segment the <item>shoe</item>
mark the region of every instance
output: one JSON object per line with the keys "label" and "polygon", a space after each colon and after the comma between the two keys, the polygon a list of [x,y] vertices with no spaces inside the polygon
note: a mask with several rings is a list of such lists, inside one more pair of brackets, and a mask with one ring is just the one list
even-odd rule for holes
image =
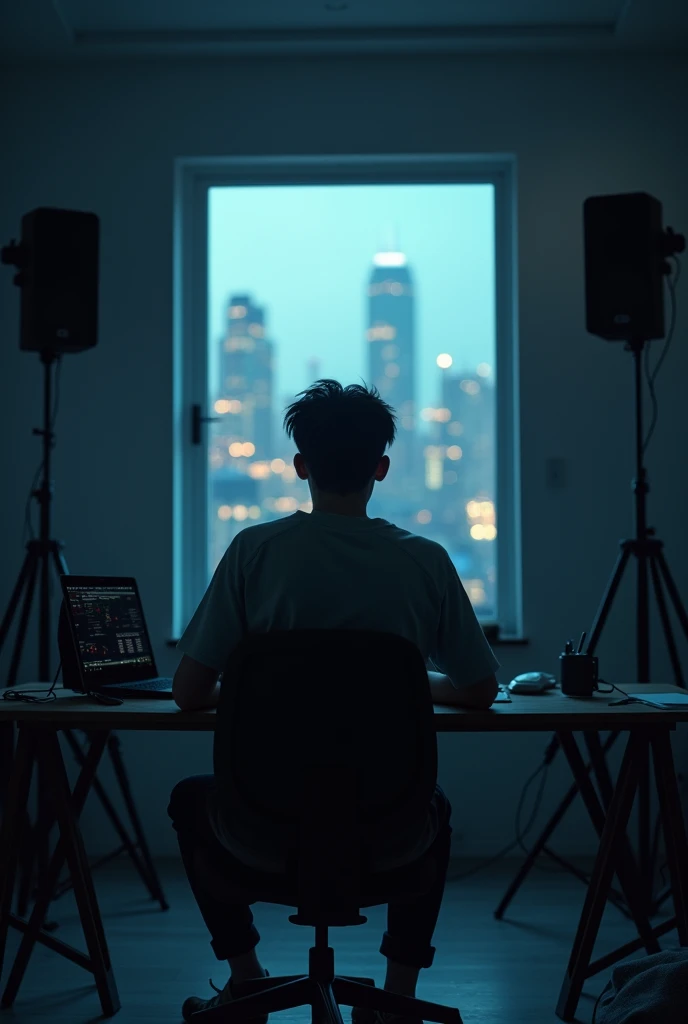
{"label": "shoe", "polygon": [[[209,983],[217,994],[207,1000],[196,996],[187,997],[182,1006],[182,1017],[185,1022],[190,1022],[192,1014],[226,1004],[240,997],[240,992],[233,988],[231,978],[222,989],[218,989],[210,979]],[[260,1014],[248,1020],[247,1024],[267,1024],[269,1014]],[[242,988],[239,983],[238,989]],[[267,971],[265,977],[269,976]]]}
{"label": "shoe", "polygon": [[353,1007],[351,1015],[352,1024],[424,1024],[421,1019],[414,1018],[382,1011],[372,1010],[367,1008]]}

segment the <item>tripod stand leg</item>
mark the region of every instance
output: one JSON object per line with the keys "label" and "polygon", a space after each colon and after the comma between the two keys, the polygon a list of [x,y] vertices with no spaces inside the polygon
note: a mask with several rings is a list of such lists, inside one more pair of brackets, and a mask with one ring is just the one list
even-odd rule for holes
{"label": "tripod stand leg", "polygon": [[676,777],[671,744],[671,732],[667,729],[655,731],[651,736],[651,741],[661,816],[679,941],[681,946],[688,946],[688,879],[686,875],[686,865],[688,865],[688,844],[684,819]]}
{"label": "tripod stand leg", "polygon": [[0,649],[2,649],[18,606],[22,592],[34,569],[34,555],[32,547],[28,547],[27,552],[14,588],[9,600],[0,628]]}
{"label": "tripod stand leg", "polygon": [[676,685],[685,689],[685,684],[675,640],[661,584],[659,572],[655,558],[650,557],[650,567],[655,595],[666,642],[671,662]]}
{"label": "tripod stand leg", "polygon": [[624,544],[618,556],[601,603],[592,626],[589,640],[586,649],[586,653],[593,654],[595,650],[606,621],[627,564],[631,554],[630,547]]}
{"label": "tripod stand leg", "polygon": [[120,742],[117,736],[111,735],[108,742],[108,748],[117,779],[129,816],[136,839],[138,848],[146,866],[148,877],[147,886],[152,897],[158,901],[162,910],[169,909],[147,842],[134,800],[129,781],[120,751]]}
{"label": "tripod stand leg", "polygon": [[17,841],[17,831],[21,826],[22,816],[28,798],[34,757],[33,738],[25,731],[21,729],[19,736],[6,795],[0,832],[0,974],[2,969],[10,920],[19,849]]}
{"label": "tripod stand leg", "polygon": [[[6,1008],[12,1005],[16,997],[38,935],[42,927],[66,856],[65,839],[61,832],[47,870],[39,881],[40,885],[35,902],[10,973],[2,998],[2,1006]],[[74,819],[78,820],[90,790],[91,784],[107,742],[107,733],[98,733],[94,737],[70,799],[73,811]],[[20,738],[23,733],[31,734],[28,729],[20,730]],[[56,734],[54,742],[58,743]]]}
{"label": "tripod stand leg", "polygon": [[38,567],[38,561],[34,558],[28,569],[24,598],[14,646],[13,653],[7,680],[7,686],[13,686],[16,680],[25,639],[27,627],[33,599]]}
{"label": "tripod stand leg", "polygon": [[683,630],[686,639],[688,639],[688,614],[682,602],[678,589],[672,576],[664,555],[663,551],[660,550],[656,556],[666,587]]}

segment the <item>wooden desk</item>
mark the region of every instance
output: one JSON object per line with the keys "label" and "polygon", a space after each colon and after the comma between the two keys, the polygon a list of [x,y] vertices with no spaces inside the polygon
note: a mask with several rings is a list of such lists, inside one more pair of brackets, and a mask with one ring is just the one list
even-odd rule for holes
{"label": "wooden desk", "polygon": [[[688,709],[658,710],[642,705],[607,706],[612,697],[598,694],[589,699],[571,699],[554,690],[542,696],[514,696],[511,704],[498,704],[485,713],[436,706],[435,720],[437,732],[555,732],[575,778],[600,844],[556,1010],[562,1020],[572,1021],[585,980],[636,950],[659,951],[658,938],[676,926],[681,946],[688,945],[688,848],[670,741],[671,734],[678,722],[688,722]],[[78,821],[111,730],[213,732],[216,712],[180,712],[170,700],[131,700],[118,707],[101,706],[83,697],[58,691],[58,699],[43,705],[0,700],[0,723],[17,723],[18,737],[0,836],[0,970],[10,925],[24,933],[1,1000],[3,1008],[13,1004],[36,941],[93,972],[104,1016],[113,1016],[120,1006],[105,935]],[[641,767],[652,753],[675,912],[675,917],[653,928],[648,917],[642,882],[626,831]],[[26,805],[34,761],[43,766],[49,786],[60,837],[28,921],[19,920],[11,911],[17,864],[17,829]],[[66,859],[89,952],[85,955],[42,929],[58,877]],[[593,949],[615,873],[638,934],[622,948],[593,961]],[[88,733],[90,746],[74,789],[70,791],[58,737],[62,729],[79,729]],[[617,781],[611,781],[603,753],[599,732],[624,732],[629,735]],[[674,686],[627,686],[628,692],[672,691]],[[576,733],[581,733],[591,762],[586,766]]]}

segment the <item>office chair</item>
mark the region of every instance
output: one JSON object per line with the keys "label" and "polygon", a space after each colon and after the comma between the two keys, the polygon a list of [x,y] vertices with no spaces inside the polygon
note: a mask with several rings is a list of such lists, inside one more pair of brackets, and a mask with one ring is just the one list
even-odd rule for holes
{"label": "office chair", "polygon": [[435,876],[431,857],[384,871],[375,871],[370,850],[388,835],[403,834],[404,825],[426,813],[436,785],[437,747],[426,667],[418,649],[406,639],[391,634],[358,630],[309,630],[250,635],[232,657],[223,678],[214,740],[214,766],[219,800],[231,826],[250,835],[251,824],[269,825],[278,848],[290,851],[282,874],[249,867],[229,879],[202,854],[199,876],[218,899],[231,903],[271,902],[298,908],[289,921],[316,929],[307,975],[257,979],[238,986],[239,999],[192,1015],[197,1024],[238,1024],[258,1015],[310,1004],[316,1024],[343,1024],[339,1003],[447,1024],[462,1024],[459,1010],[377,989],[371,979],[336,976],[333,951],[328,945],[328,928],[364,924],[360,908],[400,900],[426,891]]}

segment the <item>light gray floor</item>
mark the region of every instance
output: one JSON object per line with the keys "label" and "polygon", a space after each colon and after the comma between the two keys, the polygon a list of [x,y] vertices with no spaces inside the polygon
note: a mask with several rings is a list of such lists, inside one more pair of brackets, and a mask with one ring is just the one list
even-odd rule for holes
{"label": "light gray floor", "polygon": [[[510,909],[508,921],[496,922],[492,914],[518,862],[504,861],[464,881],[449,882],[436,936],[437,953],[434,967],[422,973],[418,996],[460,1007],[465,1024],[556,1024],[554,1009],[584,894],[583,885],[568,875],[550,870],[535,870]],[[171,908],[163,913],[150,900],[126,858],[94,873],[123,1008],[114,1019],[119,1024],[148,1024],[181,1021],[179,1006],[188,994],[210,995],[209,976],[220,986],[226,981],[227,969],[213,958],[204,928],[178,860],[158,863]],[[40,946],[35,952],[13,1011],[2,1014],[7,1019],[86,1024],[99,1018],[100,1006],[89,974]],[[260,904],[254,908],[257,925],[262,934],[260,957],[273,975],[305,972],[312,931],[289,924],[288,909]],[[372,908],[367,926],[331,931],[338,973],[372,976],[380,985],[385,963],[377,951],[384,924],[384,908]],[[632,938],[632,926],[613,908],[607,911],[596,951],[603,952]],[[80,948],[84,946],[71,896],[54,903],[52,915],[60,924],[58,935]],[[579,1008],[579,1021],[590,1022],[595,999],[608,978],[607,972],[589,982]],[[307,1023],[309,1012],[305,1009],[273,1016],[275,1021]],[[662,942],[664,949],[676,946],[675,932]],[[11,936],[8,962],[19,938],[15,931]],[[451,866],[454,875],[465,866],[459,862]]]}

